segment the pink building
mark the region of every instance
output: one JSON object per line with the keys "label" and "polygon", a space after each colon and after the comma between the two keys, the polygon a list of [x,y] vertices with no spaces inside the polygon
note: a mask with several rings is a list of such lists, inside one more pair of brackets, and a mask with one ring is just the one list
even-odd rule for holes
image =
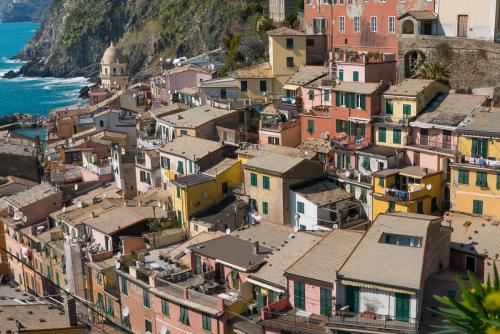
{"label": "pink building", "polygon": [[458,142],[458,137],[456,133],[457,127],[479,106],[486,102],[487,97],[467,94],[440,94],[435,99],[410,125],[412,128],[412,133],[409,139],[409,145],[406,146],[407,150],[407,159],[413,165],[431,169],[432,170],[442,170],[445,182],[442,201],[449,204],[450,188],[449,184],[450,172],[450,163],[455,162]]}
{"label": "pink building", "polygon": [[394,53],[372,54],[374,55],[367,54],[343,52],[336,54],[337,76],[338,81],[353,82],[359,82],[378,83],[382,81],[387,85],[395,84],[396,80],[396,57]]}
{"label": "pink building", "polygon": [[179,92],[184,89],[187,88],[199,87],[199,85],[202,81],[212,79],[215,72],[192,64],[179,67],[175,67],[165,72],[161,79],[159,91],[157,93],[158,95],[153,98],[159,99],[162,104],[169,104],[179,99]]}
{"label": "pink building", "polygon": [[136,157],[136,175],[137,189],[138,193],[145,193],[148,191],[157,187],[161,187],[161,176],[160,161],[160,157],[158,152],[154,150],[146,150],[138,153]]}
{"label": "pink building", "polygon": [[[312,333],[325,333],[325,328],[322,324],[327,317],[332,315],[336,293],[333,286],[336,279],[336,273],[342,266],[364,235],[364,231],[355,231],[336,229],[331,232],[321,240],[286,270],[284,274],[288,282],[288,299],[282,300],[263,309],[262,316],[262,325],[265,333],[281,333],[291,328],[295,331],[302,329],[303,332]],[[307,315],[308,319],[300,315],[301,314]]]}

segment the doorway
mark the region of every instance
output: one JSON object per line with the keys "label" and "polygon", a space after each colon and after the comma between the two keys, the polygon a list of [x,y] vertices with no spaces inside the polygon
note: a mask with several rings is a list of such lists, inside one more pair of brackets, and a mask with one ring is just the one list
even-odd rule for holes
{"label": "doorway", "polygon": [[468,15],[458,15],[458,29],[457,36],[460,37],[467,37],[468,33]]}

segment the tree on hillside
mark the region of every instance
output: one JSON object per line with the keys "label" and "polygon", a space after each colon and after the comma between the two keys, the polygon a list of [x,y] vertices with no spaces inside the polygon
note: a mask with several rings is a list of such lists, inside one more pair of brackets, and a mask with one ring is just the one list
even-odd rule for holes
{"label": "tree on hillside", "polygon": [[435,296],[435,299],[442,304],[442,307],[438,308],[437,312],[444,320],[444,325],[437,333],[443,334],[454,333],[481,334],[500,334],[500,283],[497,269],[495,264],[493,283],[488,275],[487,284],[481,284],[476,276],[468,271],[468,275],[472,288],[467,288],[464,282],[459,279],[457,281],[460,287],[461,302],[445,296]]}

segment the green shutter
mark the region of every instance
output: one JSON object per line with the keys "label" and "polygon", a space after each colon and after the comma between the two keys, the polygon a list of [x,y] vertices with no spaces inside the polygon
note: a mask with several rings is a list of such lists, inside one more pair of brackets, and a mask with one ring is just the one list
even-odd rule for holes
{"label": "green shutter", "polygon": [[350,169],[350,165],[351,157],[348,153],[345,155],[346,161],[346,169]]}
{"label": "green shutter", "polygon": [[347,134],[351,133],[350,132],[350,123],[351,122],[347,121],[342,122],[344,123],[344,132]]}
{"label": "green shutter", "polygon": [[256,186],[258,185],[257,176],[255,173],[251,173],[250,175],[251,179],[251,184],[252,186]]}
{"label": "green shutter", "polygon": [[403,104],[403,116],[408,117],[412,116],[411,115],[411,105],[405,104]]}
{"label": "green shutter", "polygon": [[358,313],[359,311],[359,287],[350,286],[346,286],[346,303],[349,307],[349,312]]}
{"label": "green shutter", "polygon": [[385,102],[386,108],[386,114],[391,115],[393,114],[393,106],[391,102],[391,100],[385,100],[386,104]]}
{"label": "green shutter", "polygon": [[206,331],[211,332],[211,316],[204,313],[202,315],[202,328]]}
{"label": "green shutter", "polygon": [[294,281],[294,306],[295,308],[304,310],[305,308],[305,290],[304,283],[302,282]]}
{"label": "green shutter", "polygon": [[341,69],[339,71],[339,81],[343,81],[344,79],[344,71],[345,70]]}
{"label": "green shutter", "polygon": [[350,135],[353,136],[355,135],[356,125],[356,124],[352,122],[348,122],[350,123]]}
{"label": "green shutter", "polygon": [[355,94],[349,94],[350,96],[350,107],[353,109],[357,108],[356,107],[356,98]]}
{"label": "green shutter", "polygon": [[324,101],[329,101],[330,99],[330,92],[329,90],[325,90],[324,89],[323,94]]}
{"label": "green shutter", "polygon": [[177,170],[178,173],[184,174],[184,166],[182,161],[178,161],[178,165]]}
{"label": "green shutter", "polygon": [[384,187],[385,185],[385,179],[381,177],[380,176],[378,180],[380,181],[378,183],[380,187]]}
{"label": "green shutter", "polygon": [[336,131],[337,133],[341,133],[342,131],[342,121],[338,119],[336,121]]}
{"label": "green shutter", "polygon": [[360,124],[359,127],[359,136],[362,138],[366,137],[365,136],[365,126],[364,124]]}
{"label": "green shutter", "polygon": [[401,129],[393,129],[393,143],[396,144],[401,144]]}
{"label": "green shutter", "polygon": [[263,214],[268,214],[269,212],[269,206],[268,202],[264,201],[262,202],[263,208]]}
{"label": "green shutter", "polygon": [[366,170],[371,170],[370,165],[370,158],[368,156],[364,156],[363,158],[362,167]]}
{"label": "green shutter", "polygon": [[307,130],[309,134],[315,133],[314,132],[314,120],[308,120],[307,123]]}
{"label": "green shutter", "polygon": [[162,313],[164,315],[168,316],[169,314],[169,304],[167,300],[162,299],[161,301]]}
{"label": "green shutter", "polygon": [[299,201],[298,203],[297,201],[297,211],[298,213],[302,213],[303,214],[305,209],[304,204],[304,203]]}
{"label": "green shutter", "polygon": [[411,295],[407,294],[396,293],[396,320],[401,321],[407,321],[409,320],[410,308],[410,296]]}
{"label": "green shutter", "polygon": [[378,141],[384,143],[386,142],[386,128],[384,128],[380,127],[379,129],[378,127]]}
{"label": "green shutter", "polygon": [[484,158],[488,158],[488,139],[482,139],[481,142],[481,156]]}
{"label": "green shutter", "polygon": [[395,202],[391,201],[390,203],[389,201],[389,207],[388,211],[391,212],[395,212]]}
{"label": "green shutter", "polygon": [[476,157],[479,156],[479,139],[475,138],[472,138],[471,155],[472,157]]}
{"label": "green shutter", "polygon": [[500,174],[497,174],[496,189],[499,190],[500,188]]}
{"label": "green shutter", "polygon": [[263,188],[269,190],[270,188],[270,178],[267,176],[263,176]]}
{"label": "green shutter", "polygon": [[183,222],[182,212],[179,209],[177,212],[177,223],[176,227],[181,227]]}
{"label": "green shutter", "polygon": [[459,172],[458,183],[461,184],[468,185],[469,183],[469,171],[467,170],[459,170]]}
{"label": "green shutter", "polygon": [[479,200],[473,200],[473,214],[480,215],[484,214],[483,213],[483,201]]}
{"label": "green shutter", "polygon": [[353,71],[353,80],[354,82],[358,82],[359,80],[359,72],[357,71]]}
{"label": "green shutter", "polygon": [[340,94],[341,94],[340,92],[336,92],[336,106],[339,107],[340,105]]}
{"label": "green shutter", "polygon": [[331,314],[332,302],[332,298],[331,289],[324,288],[320,288],[320,314],[324,316],[330,316]]}
{"label": "green shutter", "polygon": [[487,173],[485,172],[481,172],[477,171],[476,174],[476,186],[483,187],[487,187]]}
{"label": "green shutter", "polygon": [[361,109],[366,110],[366,96],[364,95],[360,95],[360,107]]}

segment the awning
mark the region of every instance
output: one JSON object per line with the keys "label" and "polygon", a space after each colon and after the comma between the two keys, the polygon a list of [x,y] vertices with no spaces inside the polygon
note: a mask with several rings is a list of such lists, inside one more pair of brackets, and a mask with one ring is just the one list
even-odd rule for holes
{"label": "awning", "polygon": [[287,84],[283,86],[283,89],[286,90],[290,90],[295,91],[301,87],[302,86]]}
{"label": "awning", "polygon": [[247,278],[247,281],[253,284],[278,293],[284,293],[285,291],[276,287],[270,285],[251,278]]}
{"label": "awning", "polygon": [[365,124],[367,124],[371,121],[368,119],[359,118],[353,117],[348,117],[348,120],[356,123]]}
{"label": "awning", "polygon": [[356,281],[344,280],[344,279],[340,282],[344,285],[354,286],[357,287],[366,288],[385,291],[397,293],[398,293],[408,294],[413,295],[417,293],[414,291],[407,290],[398,288],[386,287],[374,284],[358,282]]}

